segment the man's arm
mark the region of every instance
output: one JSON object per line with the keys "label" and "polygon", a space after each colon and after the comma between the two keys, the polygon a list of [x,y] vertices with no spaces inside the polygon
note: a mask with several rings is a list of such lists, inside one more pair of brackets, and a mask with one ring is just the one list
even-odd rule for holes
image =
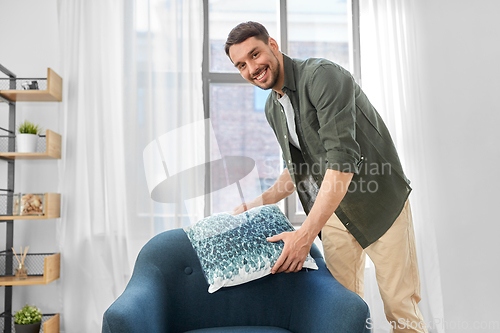
{"label": "man's arm", "polygon": [[296,272],[301,270],[315,238],[336,209],[344,197],[354,173],[344,173],[328,168],[314,204],[311,210],[301,228],[295,231],[282,233],[269,238],[268,241],[275,242],[283,239],[285,244],[282,252],[272,269],[272,274],[283,272]]}
{"label": "man's arm", "polygon": [[236,207],[232,213],[234,215],[239,214],[251,208],[263,205],[272,204],[276,203],[292,194],[295,190],[293,182],[287,168],[285,168],[282,173],[273,185],[267,190],[258,197],[248,203],[242,203],[240,206]]}

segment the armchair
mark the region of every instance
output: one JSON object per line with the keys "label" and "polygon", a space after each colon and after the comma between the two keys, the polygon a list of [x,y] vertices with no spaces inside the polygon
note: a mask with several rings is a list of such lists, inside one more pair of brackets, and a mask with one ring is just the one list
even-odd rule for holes
{"label": "armchair", "polygon": [[176,229],[161,233],[150,240],[142,249],[137,259],[132,277],[122,295],[108,308],[103,317],[102,333],[131,332],[137,333],[172,332],[246,332],[345,333],[370,332],[366,324],[369,317],[369,308],[359,296],[343,287],[329,272],[317,247],[313,245],[311,253],[320,268],[316,271],[303,271],[296,273],[283,273],[272,275],[238,286],[223,288],[213,294],[207,293],[208,285],[205,279],[198,259],[183,229]]}

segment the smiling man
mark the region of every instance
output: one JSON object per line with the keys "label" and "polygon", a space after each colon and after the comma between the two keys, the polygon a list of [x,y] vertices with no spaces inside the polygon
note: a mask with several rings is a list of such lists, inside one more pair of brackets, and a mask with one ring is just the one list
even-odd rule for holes
{"label": "smiling man", "polygon": [[272,89],[265,106],[266,117],[276,136],[281,147],[286,167],[274,185],[253,201],[243,204],[235,209],[236,214],[258,205],[276,203],[296,191],[308,216],[299,230],[277,235],[268,239],[272,242],[283,240],[285,244],[281,255],[272,269],[272,273],[297,272],[301,269],[316,235],[321,234],[327,266],[334,277],[347,288],[363,296],[363,285],[365,254],[375,263],[377,279],[387,319],[395,332],[428,332],[417,304],[420,300],[420,284],[411,214],[408,198],[411,189],[404,173],[395,147],[384,122],[349,72],[333,62],[323,59],[296,60],[280,52],[277,42],[269,36],[264,26],[254,21],[238,24],[230,33],[225,46],[226,53],[245,80],[265,90]]}

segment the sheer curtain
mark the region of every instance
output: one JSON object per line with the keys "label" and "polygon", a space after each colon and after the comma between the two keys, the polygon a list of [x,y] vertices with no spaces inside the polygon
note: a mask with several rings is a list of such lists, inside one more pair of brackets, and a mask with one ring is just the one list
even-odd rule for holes
{"label": "sheer curtain", "polygon": [[[186,202],[179,200],[176,204],[155,202],[151,198],[147,186],[143,160],[143,151],[149,143],[160,138],[167,133],[182,132],[181,127],[204,120],[202,89],[203,25],[203,13],[202,0],[126,0],[125,5],[125,42],[124,46],[125,76],[125,119],[127,154],[127,184],[131,185],[128,207],[133,220],[130,226],[130,231],[136,239],[130,239],[129,247],[133,260],[145,241],[162,231],[187,225],[204,217],[204,202],[203,197],[191,202],[192,206],[186,207]],[[204,137],[195,142],[198,133],[191,132],[179,137],[174,135],[176,142],[168,142],[168,147],[174,147],[164,157],[169,168],[200,159],[199,155],[205,156],[205,147]],[[182,150],[186,145],[191,147],[195,146],[200,149]],[[203,183],[204,179],[195,179],[193,183]]]}
{"label": "sheer curtain", "polygon": [[[150,199],[143,164],[143,151],[147,144],[168,131],[203,118],[201,65],[202,61],[203,18],[201,1],[194,0],[128,1],[114,0],[59,0],[58,7],[63,86],[63,156],[61,162],[61,182],[62,204],[59,230],[59,241],[62,254],[61,273],[62,302],[61,331],[81,333],[100,332],[103,312],[123,291],[130,277],[135,258],[144,244],[158,232],[183,225],[203,216],[203,200],[188,213],[183,202],[176,205],[155,203]],[[190,158],[190,152],[179,152],[170,158]]]}
{"label": "sheer curtain", "polygon": [[[443,323],[443,305],[437,248],[433,224],[439,222],[427,212],[428,194],[433,185],[427,181],[426,172],[430,172],[423,149],[426,134],[422,124],[419,90],[419,80],[418,59],[415,58],[416,50],[415,24],[412,17],[414,0],[360,0],[361,67],[363,88],[386,122],[391,132],[407,175],[412,182],[413,193],[409,196],[412,208],[422,289],[422,299],[420,307],[430,332],[444,332]],[[386,322],[382,303],[377,288],[373,264],[367,268],[365,298],[371,309],[375,328],[374,333],[388,332],[390,327]]]}
{"label": "sheer curtain", "polygon": [[124,123],[122,83],[124,79],[123,70],[123,12],[120,0],[95,1],[75,0],[58,2],[63,85],[63,108],[61,179],[62,204],[59,230],[59,239],[62,256],[61,270],[62,306],[61,320],[62,332],[100,332],[103,312],[123,290],[130,275],[127,253],[127,222],[126,205]]}

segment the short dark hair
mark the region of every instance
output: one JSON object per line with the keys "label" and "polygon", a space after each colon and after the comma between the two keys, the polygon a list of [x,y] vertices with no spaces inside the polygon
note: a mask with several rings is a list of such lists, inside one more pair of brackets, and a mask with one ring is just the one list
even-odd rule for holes
{"label": "short dark hair", "polygon": [[238,44],[243,42],[249,38],[254,37],[268,44],[269,40],[269,36],[268,32],[264,26],[258,22],[248,21],[239,24],[231,30],[227,38],[225,45],[225,51],[227,56],[229,57],[229,50],[232,45]]}

